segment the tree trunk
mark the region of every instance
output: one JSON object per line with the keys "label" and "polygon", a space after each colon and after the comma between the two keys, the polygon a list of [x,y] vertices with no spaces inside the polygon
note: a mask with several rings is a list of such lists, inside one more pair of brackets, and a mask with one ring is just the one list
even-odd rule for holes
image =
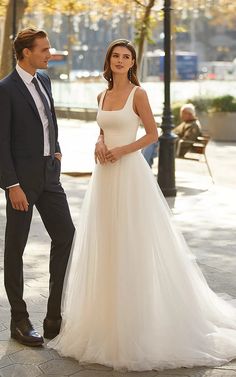
{"label": "tree trunk", "polygon": [[5,77],[13,69],[15,65],[15,61],[13,53],[13,38],[16,36],[12,34],[17,33],[26,8],[28,5],[28,0],[9,0],[8,3],[6,12],[4,32],[2,51],[1,57],[0,68],[0,78]]}
{"label": "tree trunk", "polygon": [[[145,8],[144,14],[142,19],[140,20],[140,24],[141,26],[138,31],[138,37],[137,35],[138,45],[137,62],[139,75],[141,71],[141,69],[143,56],[145,40],[146,40],[150,23],[150,17],[151,11],[153,7],[155,4],[155,0],[149,0],[148,6],[144,6]],[[140,2],[139,1],[136,3],[140,5]]]}

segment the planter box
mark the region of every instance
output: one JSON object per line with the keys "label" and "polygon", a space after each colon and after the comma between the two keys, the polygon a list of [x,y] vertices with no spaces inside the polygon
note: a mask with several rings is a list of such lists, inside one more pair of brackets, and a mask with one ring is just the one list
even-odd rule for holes
{"label": "planter box", "polygon": [[236,113],[218,112],[213,113],[199,114],[199,119],[201,123],[203,132],[207,133],[211,136],[212,140],[219,141],[236,141]]}

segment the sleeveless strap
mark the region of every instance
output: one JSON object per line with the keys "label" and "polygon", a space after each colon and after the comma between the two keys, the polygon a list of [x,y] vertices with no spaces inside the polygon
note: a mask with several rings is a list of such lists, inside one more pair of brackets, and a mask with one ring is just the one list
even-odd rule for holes
{"label": "sleeveless strap", "polygon": [[107,89],[105,89],[102,93],[100,98],[99,105],[99,109],[102,109],[102,106],[105,94],[106,94]]}
{"label": "sleeveless strap", "polygon": [[135,92],[139,86],[134,86],[134,87],[131,91],[127,100],[126,103],[125,107],[129,105],[131,105],[132,109],[133,107],[133,100]]}

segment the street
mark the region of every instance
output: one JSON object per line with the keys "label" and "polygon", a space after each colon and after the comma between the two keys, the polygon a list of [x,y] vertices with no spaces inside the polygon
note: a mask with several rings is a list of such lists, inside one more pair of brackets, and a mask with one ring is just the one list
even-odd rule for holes
{"label": "street", "polygon": [[[176,198],[168,198],[169,205],[172,209],[176,223],[183,233],[201,268],[211,288],[218,293],[223,293],[227,297],[236,299],[236,254],[235,221],[236,209],[235,192],[236,178],[235,174],[236,154],[236,143],[222,143],[210,142],[207,153],[210,164],[216,184],[212,184],[205,163],[185,160],[176,160],[176,182],[178,193]],[[81,377],[124,377],[128,376],[145,377],[178,377],[236,377],[236,360],[219,368],[196,368],[134,373],[116,372],[108,368],[98,365],[89,365],[83,366],[69,358],[62,358],[54,351],[49,349],[45,346],[38,349],[28,348],[21,345],[9,338],[9,323],[10,319],[9,306],[6,296],[3,283],[3,257],[5,214],[5,202],[3,190],[0,194],[0,242],[1,246],[0,263],[0,377],[62,377],[66,376]],[[81,205],[90,177],[81,174],[93,170],[93,149],[98,130],[96,124],[63,120],[59,119],[59,129],[63,158],[62,171],[67,174],[62,174],[62,182],[67,194],[74,222],[77,223]],[[37,211],[35,209],[28,243],[24,254],[25,278],[25,296],[32,321],[38,331],[42,333],[42,322],[45,314],[48,291],[48,254],[50,242]],[[156,174],[157,161],[155,161],[152,173]],[[68,172],[81,176],[70,176]]]}

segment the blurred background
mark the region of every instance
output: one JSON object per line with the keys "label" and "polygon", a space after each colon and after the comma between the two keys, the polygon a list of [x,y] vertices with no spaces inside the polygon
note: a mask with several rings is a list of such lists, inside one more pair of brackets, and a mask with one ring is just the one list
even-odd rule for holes
{"label": "blurred background", "polygon": [[[163,85],[164,61],[163,42],[164,38],[163,27],[163,0],[157,0],[42,0],[0,0],[0,77],[5,76],[14,67],[15,62],[11,47],[12,40],[20,28],[32,25],[44,29],[48,32],[52,48],[52,57],[48,70],[53,81],[55,102],[57,106],[96,108],[96,95],[104,85],[102,74],[105,52],[108,45],[115,38],[127,38],[135,43],[137,50],[140,76],[145,88],[148,92],[154,113],[160,113],[163,105]],[[225,94],[236,95],[236,2],[225,0],[173,0],[171,5],[173,10],[171,19],[172,37],[171,49],[172,55],[171,73],[172,83],[172,102],[184,101],[190,98],[201,97],[213,97]]]}

